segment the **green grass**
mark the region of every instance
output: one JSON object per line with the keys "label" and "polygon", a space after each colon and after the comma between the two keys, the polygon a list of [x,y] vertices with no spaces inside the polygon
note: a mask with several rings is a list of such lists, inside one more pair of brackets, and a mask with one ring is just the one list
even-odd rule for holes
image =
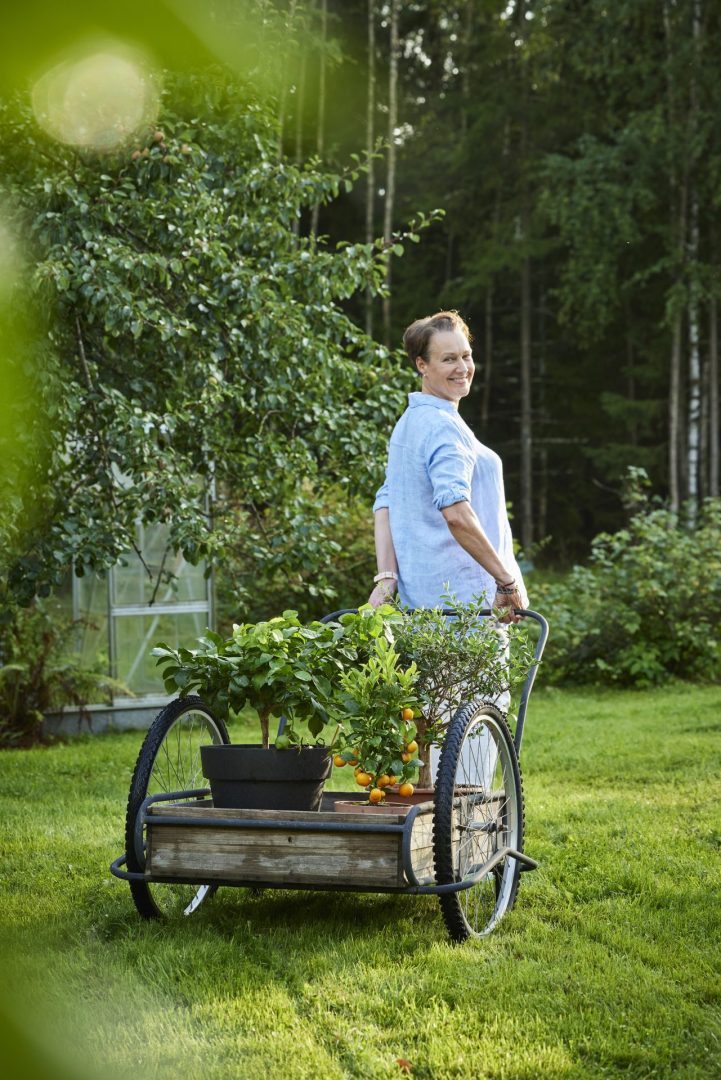
{"label": "green grass", "polygon": [[396,1059],[409,1060],[414,1078],[721,1077],[721,868],[721,688],[674,688],[646,693],[537,691],[530,711],[524,753],[528,851],[542,863],[537,873],[524,875],[517,906],[488,941],[450,947],[434,898],[319,894],[225,889],[186,923],[151,925],[137,919],[127,886],[110,878],[107,865],[122,848],[122,824],[129,777],[142,737],[139,733],[108,735],[41,749],[0,754],[3,973],[8,1007],[27,1029],[85,1076],[221,1078],[384,1078],[402,1075]]}

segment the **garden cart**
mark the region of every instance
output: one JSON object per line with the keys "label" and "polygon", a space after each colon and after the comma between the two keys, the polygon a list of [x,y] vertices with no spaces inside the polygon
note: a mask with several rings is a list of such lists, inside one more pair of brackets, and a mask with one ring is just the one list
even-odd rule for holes
{"label": "garden cart", "polygon": [[[489,934],[514,903],[521,871],[538,865],[523,851],[524,809],[519,757],[529,699],[548,634],[547,621],[535,611],[517,611],[540,627],[532,664],[521,691],[514,735],[498,705],[480,699],[463,702],[450,720],[441,749],[433,798],[409,807],[373,807],[373,813],[358,813],[364,792],[324,792],[319,811],[221,809],[214,806],[209,789],[202,784],[200,744],[230,742],[225,724],[197,695],[178,698],[163,709],[152,724],[141,749],[131,782],[126,819],[126,852],[111,864],[112,874],[129,882],[136,908],[144,918],[193,913],[221,886],[438,895],[449,937],[456,942]],[[344,612],[334,612],[326,621],[338,618]],[[493,615],[487,608],[479,616]]]}

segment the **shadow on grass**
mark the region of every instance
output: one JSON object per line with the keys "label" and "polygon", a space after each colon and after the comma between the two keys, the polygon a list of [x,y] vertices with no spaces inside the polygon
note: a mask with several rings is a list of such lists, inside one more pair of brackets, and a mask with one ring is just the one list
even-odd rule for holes
{"label": "shadow on grass", "polygon": [[226,939],[249,926],[255,933],[282,930],[316,939],[321,934],[330,944],[335,937],[339,943],[351,933],[355,935],[382,932],[387,925],[394,926],[421,918],[432,939],[444,940],[445,933],[437,902],[431,898],[385,894],[372,894],[264,889],[257,892],[249,889],[223,887],[189,918],[180,916],[167,920],[144,920],[137,914],[129,896],[124,897],[121,913],[117,904],[107,905],[107,894],[103,911],[98,907],[96,890],[91,890],[81,905],[97,933],[107,941],[134,935],[146,928],[170,935],[196,926],[204,931],[211,929]]}

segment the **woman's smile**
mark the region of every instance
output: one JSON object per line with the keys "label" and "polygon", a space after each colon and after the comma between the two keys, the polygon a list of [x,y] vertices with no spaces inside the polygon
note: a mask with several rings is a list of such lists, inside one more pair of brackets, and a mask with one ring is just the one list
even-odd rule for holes
{"label": "woman's smile", "polygon": [[417,366],[422,376],[422,392],[434,395],[457,405],[459,400],[469,393],[474,371],[474,363],[469,342],[465,334],[457,330],[435,332],[429,343],[427,360],[419,356]]}

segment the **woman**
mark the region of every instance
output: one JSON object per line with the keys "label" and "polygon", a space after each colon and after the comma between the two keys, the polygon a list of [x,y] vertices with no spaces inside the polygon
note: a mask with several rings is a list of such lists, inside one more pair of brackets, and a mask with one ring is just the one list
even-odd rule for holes
{"label": "woman", "polygon": [[[374,503],[375,537],[378,572],[369,603],[377,607],[398,591],[401,602],[408,607],[436,607],[447,592],[463,603],[477,599],[489,606],[512,609],[528,606],[525,588],[513,551],[512,537],[506,509],[501,459],[477,440],[458,412],[458,402],[469,394],[474,372],[469,329],[457,312],[451,311],[416,320],[406,329],[403,341],[410,360],[421,376],[421,391],[409,394],[409,406],[397,423],[390,439],[386,478]],[[515,622],[519,619],[511,610],[500,621]]]}

